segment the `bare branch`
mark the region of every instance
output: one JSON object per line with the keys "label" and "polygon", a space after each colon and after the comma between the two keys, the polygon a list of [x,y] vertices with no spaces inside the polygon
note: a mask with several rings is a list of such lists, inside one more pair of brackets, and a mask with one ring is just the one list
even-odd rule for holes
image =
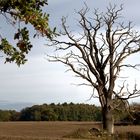
{"label": "bare branch", "polygon": [[140,64],[130,65],[132,64],[125,64],[118,66],[121,68],[122,67],[133,68],[137,70],[138,70],[140,69],[136,68],[140,66]]}
{"label": "bare branch", "polygon": [[[67,25],[65,16],[62,19],[62,24],[63,32],[60,33],[61,35],[66,37],[65,40],[58,38],[52,40],[52,45],[56,47],[56,52],[64,52],[59,55],[50,56],[51,62],[60,62],[67,66],[68,66],[68,71],[70,70],[75,73],[76,77],[79,77],[83,79],[87,82],[78,85],[84,85],[89,86],[89,85],[93,87],[93,93],[90,98],[94,97],[99,99],[99,101],[101,104],[102,108],[107,107],[107,109],[112,106],[114,97],[119,100],[122,100],[122,103],[131,98],[140,97],[140,91],[135,87],[131,93],[128,88],[124,82],[118,90],[118,92],[115,91],[116,84],[116,80],[120,75],[120,71],[124,68],[137,68],[140,64],[125,64],[124,61],[130,56],[139,52],[140,50],[140,34],[134,30],[131,21],[126,24],[120,21],[121,16],[120,12],[124,9],[123,8],[122,4],[118,9],[116,5],[112,6],[111,4],[107,9],[106,14],[100,13],[95,9],[93,18],[87,18],[87,13],[89,9],[86,4],[86,8],[77,12],[80,16],[78,23],[83,32],[81,31],[79,35],[75,35],[70,31],[70,27]],[[97,92],[98,95],[94,94]]]}
{"label": "bare branch", "polygon": [[93,98],[98,98],[99,100],[99,96],[95,95],[95,88],[93,88],[93,92],[90,97],[87,101],[89,101]]}
{"label": "bare branch", "polygon": [[124,83],[123,86],[121,88],[119,93],[115,93],[114,91],[116,98],[117,98],[121,100],[126,100],[138,97],[140,96],[140,90],[137,90],[137,86],[135,83],[133,91],[131,92],[128,87],[128,86],[127,84],[126,91],[127,92],[122,92],[124,88]]}

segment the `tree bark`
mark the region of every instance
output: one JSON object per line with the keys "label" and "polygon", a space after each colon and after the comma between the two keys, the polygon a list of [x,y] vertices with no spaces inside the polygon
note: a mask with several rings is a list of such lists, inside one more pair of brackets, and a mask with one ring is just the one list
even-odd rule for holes
{"label": "tree bark", "polygon": [[103,130],[107,132],[109,134],[113,134],[114,132],[114,120],[112,112],[112,108],[111,110],[110,106],[104,105],[106,106],[102,107],[102,113],[103,121],[102,119],[103,125]]}

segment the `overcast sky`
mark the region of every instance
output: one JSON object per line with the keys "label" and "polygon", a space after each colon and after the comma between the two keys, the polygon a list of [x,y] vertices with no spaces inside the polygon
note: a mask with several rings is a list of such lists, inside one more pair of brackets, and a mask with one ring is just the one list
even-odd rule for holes
{"label": "overcast sky", "polygon": [[[92,93],[92,89],[85,87],[77,87],[71,83],[78,83],[81,81],[74,77],[73,73],[66,73],[66,68],[62,64],[52,63],[48,62],[45,58],[46,58],[45,53],[49,54],[50,50],[43,44],[47,43],[45,39],[41,39],[32,40],[34,47],[28,57],[28,62],[24,65],[19,68],[14,64],[4,64],[4,60],[0,58],[0,102],[9,103],[9,102],[28,103],[42,104],[43,103],[53,103],[51,102],[58,103],[68,102],[81,103],[88,103],[97,104],[97,100],[93,100],[87,101]],[[100,11],[104,11],[109,3],[120,5],[120,4],[124,4],[124,10],[122,14],[126,21],[133,21],[136,27],[140,32],[140,19],[139,10],[140,0],[99,0],[95,1],[91,0],[74,0],[76,1],[68,0],[49,0],[48,2],[49,4],[45,11],[50,14],[50,25],[53,27],[60,27],[61,16],[68,16],[68,23],[76,30],[76,19],[78,18],[74,11],[80,10],[84,5],[84,1],[88,5],[92,13],[94,8],[98,8]],[[1,18],[0,27],[0,33],[1,33],[8,37],[9,40],[11,40],[13,30],[6,25],[4,20],[0,17]],[[132,77],[131,81],[136,81],[140,82],[139,78],[140,72],[135,71],[127,71],[127,75],[131,75]],[[138,55],[134,58],[139,62],[140,58]]]}

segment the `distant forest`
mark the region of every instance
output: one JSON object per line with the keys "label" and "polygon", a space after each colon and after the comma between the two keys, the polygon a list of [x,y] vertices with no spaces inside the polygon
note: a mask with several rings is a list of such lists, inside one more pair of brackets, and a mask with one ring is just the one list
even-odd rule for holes
{"label": "distant forest", "polygon": [[[101,121],[102,119],[101,112],[101,108],[97,106],[93,105],[85,104],[77,104],[69,103],[57,104],[51,103],[53,104],[33,105],[35,106],[25,108],[18,112],[14,110],[0,110],[0,121]],[[140,104],[133,104],[132,106],[131,104],[131,108],[130,112],[123,110],[114,110],[115,122],[128,122],[136,124],[140,124]]]}

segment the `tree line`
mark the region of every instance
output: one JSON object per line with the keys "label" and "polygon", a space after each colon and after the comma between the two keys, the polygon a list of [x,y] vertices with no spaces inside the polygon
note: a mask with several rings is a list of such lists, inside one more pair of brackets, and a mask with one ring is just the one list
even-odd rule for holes
{"label": "tree line", "polygon": [[0,121],[101,121],[101,108],[94,105],[84,104],[65,103],[61,104],[57,104],[51,103],[53,104],[34,105],[31,107],[27,107],[18,112],[14,110],[0,110]]}
{"label": "tree line", "polygon": [[[34,105],[31,107],[27,107],[23,109],[19,112],[14,110],[0,110],[0,121],[100,121],[102,120],[101,107],[93,105],[85,104],[79,104],[69,103],[57,104],[51,103],[53,104]],[[118,110],[114,110],[115,122],[128,122],[134,124],[140,124],[140,104],[134,104],[130,106],[131,110],[129,113],[126,111]]]}
{"label": "tree line", "polygon": [[93,105],[83,104],[75,104],[71,103],[67,104],[67,103],[60,104],[56,104],[56,105],[52,103],[53,104],[48,105],[48,104],[39,105],[35,105],[31,107],[23,109],[21,112],[20,116],[20,120],[23,121],[100,121],[101,119],[100,108]]}

